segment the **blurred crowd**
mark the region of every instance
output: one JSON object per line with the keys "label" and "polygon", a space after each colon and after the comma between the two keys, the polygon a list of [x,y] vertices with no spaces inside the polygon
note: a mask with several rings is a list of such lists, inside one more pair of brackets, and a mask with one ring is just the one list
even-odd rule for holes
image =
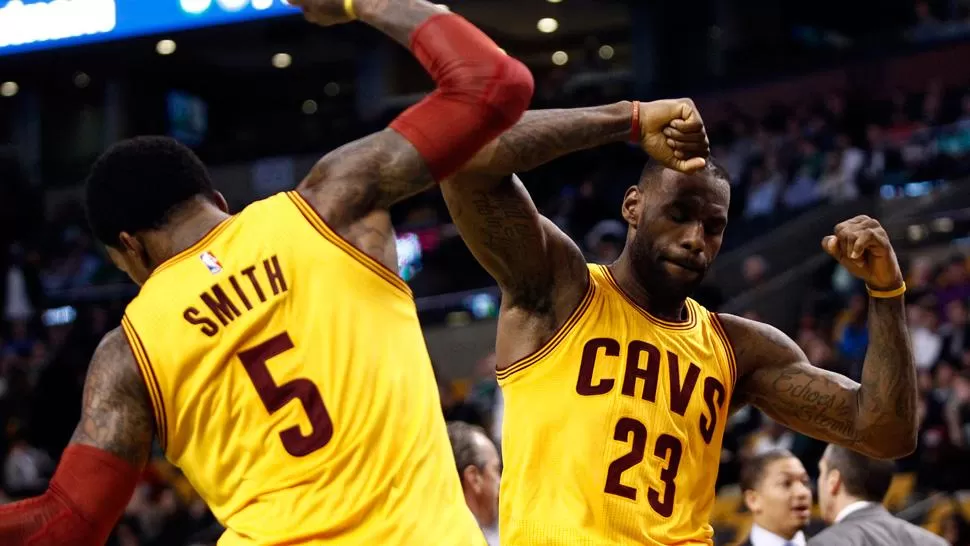
{"label": "blurred crowd", "polygon": [[[69,201],[42,214],[41,196],[30,190],[12,157],[0,156],[0,447],[2,498],[17,499],[42,492],[76,423],[87,362],[101,336],[117,324],[125,303],[115,292],[106,300],[96,288],[127,281],[108,263],[87,232],[79,204]],[[919,94],[894,93],[887,100],[833,95],[816,104],[780,105],[759,119],[734,111],[727,122],[711,129],[714,156],[729,171],[734,188],[728,248],[821,204],[850,201],[866,195],[900,196],[908,183],[970,175],[970,92],[931,84]],[[899,466],[918,475],[917,494],[970,488],[970,479],[960,465],[970,457],[970,271],[965,255],[912,258],[907,268],[907,312],[921,385],[919,449]],[[621,193],[636,177],[643,158],[627,147],[592,152],[596,168],[545,171],[526,178],[542,210],[581,244],[592,262],[610,262],[618,256],[627,232],[617,215]],[[117,545],[212,544],[220,529],[181,475],[159,456],[149,468],[113,540]],[[842,271],[834,271],[826,302],[805,313],[795,337],[812,362],[858,379],[867,344],[865,292]],[[725,487],[737,482],[740,460],[773,447],[790,448],[812,472],[824,445],[786,430],[750,408],[738,412],[731,422],[718,482]],[[500,441],[503,406],[490,356],[479,363],[477,376],[441,386],[445,418],[479,424]],[[399,228],[441,234],[447,218],[436,195],[421,197],[397,215]],[[471,277],[455,274],[455,260],[448,254],[439,260],[441,271],[428,268],[415,279],[429,293],[463,289]],[[747,263],[752,280],[770,266],[770,257],[756,257]]]}

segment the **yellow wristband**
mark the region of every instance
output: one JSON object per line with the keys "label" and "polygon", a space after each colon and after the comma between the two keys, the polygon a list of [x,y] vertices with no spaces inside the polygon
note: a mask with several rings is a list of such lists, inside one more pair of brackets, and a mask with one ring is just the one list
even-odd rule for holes
{"label": "yellow wristband", "polygon": [[886,299],[898,297],[906,292],[906,285],[904,281],[901,286],[891,291],[885,291],[873,290],[867,284],[866,289],[870,297],[880,299]]}
{"label": "yellow wristband", "polygon": [[346,15],[352,19],[356,19],[357,17],[354,8],[354,0],[344,0],[344,8]]}

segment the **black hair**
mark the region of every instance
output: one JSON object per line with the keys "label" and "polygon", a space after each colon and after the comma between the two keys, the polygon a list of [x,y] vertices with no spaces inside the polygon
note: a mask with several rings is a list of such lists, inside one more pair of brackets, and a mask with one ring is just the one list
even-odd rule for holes
{"label": "black hair", "polygon": [[[643,169],[639,181],[640,187],[645,187],[646,184],[659,180],[662,172],[666,168],[663,164],[655,160],[649,159]],[[726,169],[721,166],[713,157],[708,157],[706,161],[706,165],[702,172],[717,180],[722,180],[730,184],[730,176]]]}
{"label": "black hair", "polygon": [[105,151],[93,165],[86,181],[85,196],[88,221],[95,236],[105,245],[118,246],[121,232],[133,233],[162,227],[176,208],[197,196],[210,196],[214,192],[211,180],[203,163],[188,147],[171,138],[159,136],[142,136],[118,142]]}
{"label": "black hair", "polygon": [[743,491],[755,490],[759,487],[763,479],[767,467],[772,463],[779,460],[795,457],[790,451],[783,449],[771,449],[748,460],[742,468],[740,475],[740,486]]}
{"label": "black hair", "polygon": [[890,487],[895,469],[894,461],[873,459],[841,446],[831,445],[824,455],[828,471],[838,470],[845,490],[850,495],[866,501],[877,502],[882,502]]}
{"label": "black hair", "polygon": [[487,438],[489,438],[483,428],[461,421],[452,421],[447,424],[447,431],[454,455],[459,476],[471,465],[483,470],[486,463],[482,451],[478,446],[475,440],[475,435],[480,434]]}

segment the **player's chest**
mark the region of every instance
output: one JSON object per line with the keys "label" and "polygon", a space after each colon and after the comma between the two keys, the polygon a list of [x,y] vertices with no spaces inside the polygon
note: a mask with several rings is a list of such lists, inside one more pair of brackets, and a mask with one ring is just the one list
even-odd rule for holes
{"label": "player's chest", "polygon": [[600,406],[615,411],[646,415],[658,414],[696,417],[704,410],[710,413],[720,413],[722,406],[726,408],[729,391],[722,365],[713,350],[694,340],[677,339],[670,336],[634,336],[613,337],[598,335],[584,340],[573,348],[570,368],[572,377],[568,378],[574,389],[574,395],[589,401],[591,406]]}

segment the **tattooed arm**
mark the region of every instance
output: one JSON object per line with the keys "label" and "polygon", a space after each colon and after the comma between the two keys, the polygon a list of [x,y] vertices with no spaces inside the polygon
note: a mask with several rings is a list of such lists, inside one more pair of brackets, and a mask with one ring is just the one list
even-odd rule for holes
{"label": "tattooed arm", "polygon": [[[322,158],[298,187],[298,192],[335,230],[360,249],[396,271],[397,264],[392,229],[387,210],[392,204],[431,187],[434,182],[452,174],[484,146],[515,123],[524,113],[532,96],[533,84],[531,75],[524,65],[508,56],[480,31],[463,19],[424,0],[397,1],[377,0],[354,0],[352,4],[358,18],[409,48],[438,85],[436,91],[398,117],[387,129],[337,149]],[[310,21],[334,21],[334,9],[343,10],[343,0],[301,0],[295,4],[302,6]]]}
{"label": "tattooed arm", "polygon": [[738,394],[786,426],[822,440],[840,444],[876,458],[898,458],[911,453],[916,447],[918,423],[916,371],[907,327],[902,293],[905,287],[895,254],[887,234],[878,221],[866,216],[859,216],[836,225],[834,234],[823,239],[823,248],[852,274],[864,281],[874,296],[870,297],[868,317],[869,342],[860,383],[814,367],[791,339],[772,327],[728,315],[722,315],[724,327],[734,344],[739,371]]}
{"label": "tattooed arm", "polygon": [[902,298],[870,301],[869,320],[870,341],[863,368],[861,384],[838,374],[818,368],[811,364],[794,341],[772,326],[729,315],[719,315],[734,348],[739,370],[739,378],[734,397],[738,403],[750,403],[786,427],[824,441],[839,444],[876,458],[899,458],[912,452],[916,444],[916,379],[903,312]]}
{"label": "tattooed arm", "polygon": [[527,171],[571,152],[624,140],[631,133],[632,103],[626,102],[601,107],[566,110],[528,111],[518,124],[486,147],[454,177],[441,184],[442,193],[459,232],[476,258],[498,283],[503,292],[502,309],[496,345],[499,367],[503,368],[537,349],[563,324],[582,299],[588,285],[585,257],[575,243],[552,222],[540,214],[523,184],[513,173]]}
{"label": "tattooed arm", "polygon": [[[681,170],[693,170],[705,164],[697,158],[707,155],[707,140],[703,125],[691,101],[682,99],[647,103],[623,102],[600,107],[527,112],[520,122],[477,154],[455,177],[442,183],[442,191],[451,214],[463,238],[480,263],[496,280],[503,292],[497,344],[498,366],[502,368],[537,349],[554,334],[580,303],[588,286],[588,272],[581,250],[553,223],[540,215],[522,183],[513,173],[527,171],[572,152],[629,139],[639,133],[644,148],[653,157]],[[666,129],[674,130],[675,134],[661,133]]]}
{"label": "tattooed arm", "polygon": [[117,329],[105,336],[92,358],[84,388],[81,420],[44,495],[21,502],[0,506],[0,543],[13,546],[24,544],[42,546],[60,544],[83,546],[102,545],[123,513],[140,475],[149,457],[153,436],[153,420],[150,400],[129,346],[121,330]]}

